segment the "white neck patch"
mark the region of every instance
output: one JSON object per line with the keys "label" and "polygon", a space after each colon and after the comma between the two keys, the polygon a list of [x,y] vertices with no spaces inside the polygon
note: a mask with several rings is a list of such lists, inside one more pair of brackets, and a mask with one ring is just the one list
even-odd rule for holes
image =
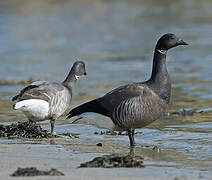
{"label": "white neck patch", "polygon": [[163,50],[157,49],[158,52],[165,55],[167,52],[167,50]]}
{"label": "white neck patch", "polygon": [[76,80],[80,79],[79,78],[79,76],[75,75]]}

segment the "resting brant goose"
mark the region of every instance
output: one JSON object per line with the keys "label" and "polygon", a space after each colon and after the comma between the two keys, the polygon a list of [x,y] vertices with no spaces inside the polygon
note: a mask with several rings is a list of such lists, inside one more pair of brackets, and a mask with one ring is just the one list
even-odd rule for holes
{"label": "resting brant goose", "polygon": [[50,120],[51,126],[51,132],[53,135],[55,120],[61,116],[70,105],[72,97],[72,87],[74,83],[78,80],[80,75],[86,75],[85,64],[81,61],[76,61],[73,65],[68,75],[65,80],[61,83],[42,81],[37,81],[30,84],[21,90],[20,93],[12,98],[12,101],[17,101],[13,106],[13,110],[21,110],[27,117],[31,123],[39,121]]}
{"label": "resting brant goose", "polygon": [[188,44],[174,35],[174,34],[169,33],[162,36],[158,41],[155,48],[153,63],[152,72],[150,79],[144,82],[140,82],[134,83],[119,87],[113,90],[102,97],[93,100],[83,104],[73,109],[67,114],[67,119],[87,112],[92,112],[100,114],[108,117],[112,120],[113,124],[113,130],[124,131],[128,131],[129,140],[132,147],[135,145],[134,134],[134,130],[137,128],[141,128],[151,123],[159,118],[165,111],[170,100],[171,92],[171,83],[169,75],[167,70],[166,63],[166,55],[168,50],[177,46],[182,45],[188,45]]}

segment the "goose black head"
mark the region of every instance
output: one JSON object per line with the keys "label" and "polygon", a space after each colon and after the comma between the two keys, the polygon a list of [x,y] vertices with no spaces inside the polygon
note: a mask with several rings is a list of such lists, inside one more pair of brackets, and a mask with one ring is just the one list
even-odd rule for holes
{"label": "goose black head", "polygon": [[164,35],[158,40],[156,47],[157,51],[158,50],[166,51],[174,47],[181,45],[189,45],[181,39],[180,39],[174,34],[168,33]]}
{"label": "goose black head", "polygon": [[85,63],[82,61],[76,61],[73,65],[71,72],[72,72],[76,79],[77,81],[79,78],[79,76],[86,75],[87,75],[85,67]]}

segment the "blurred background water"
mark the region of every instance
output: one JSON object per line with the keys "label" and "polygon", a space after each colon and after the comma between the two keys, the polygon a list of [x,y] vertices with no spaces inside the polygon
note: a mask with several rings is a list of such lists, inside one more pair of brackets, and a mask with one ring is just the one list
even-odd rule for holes
{"label": "blurred background water", "polygon": [[[74,61],[78,59],[85,61],[87,69],[88,76],[80,79],[77,85],[73,100],[72,107],[96,97],[100,96],[117,86],[132,82],[144,81],[150,76],[154,46],[161,35],[168,32],[174,33],[189,43],[189,47],[179,47],[169,51],[167,58],[168,69],[173,83],[172,100],[168,111],[177,111],[181,108],[191,108],[208,112],[196,113],[192,116],[165,116],[147,128],[138,131],[145,133],[136,135],[137,144],[159,145],[163,148],[170,149],[183,154],[186,162],[198,162],[198,167],[212,168],[211,160],[212,138],[212,114],[210,109],[212,101],[212,32],[212,0],[165,0],[161,1],[153,0],[85,0],[72,1],[64,0],[9,0],[5,1],[1,0],[0,5],[0,80],[25,80],[31,78],[53,81],[62,81],[69,71]],[[12,121],[25,118],[21,113],[12,111],[10,100],[23,86],[0,85],[0,121]],[[75,131],[83,135],[82,131],[87,131],[86,138],[97,138],[93,134],[96,128],[88,126],[73,126],[68,123],[72,121],[61,121],[55,130],[59,132],[70,131]],[[113,140],[124,140],[128,144],[127,137],[113,138]]]}

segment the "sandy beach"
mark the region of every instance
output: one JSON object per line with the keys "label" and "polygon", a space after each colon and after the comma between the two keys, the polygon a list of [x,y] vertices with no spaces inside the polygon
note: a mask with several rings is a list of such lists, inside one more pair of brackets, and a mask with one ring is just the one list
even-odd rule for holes
{"label": "sandy beach", "polygon": [[[10,175],[19,167],[37,167],[37,169],[48,170],[51,168],[55,168],[58,170],[63,172],[66,176],[44,176],[30,177],[30,179],[63,179],[82,180],[86,179],[91,180],[95,179],[98,180],[115,179],[119,180],[132,179],[143,179],[147,180],[156,179],[166,180],[174,179],[172,180],[197,179],[212,179],[212,174],[208,171],[203,171],[193,168],[185,168],[179,165],[171,163],[163,162],[156,162],[152,161],[149,157],[144,156],[144,160],[145,168],[113,168],[109,169],[99,168],[77,168],[82,163],[90,160],[97,156],[101,156],[107,153],[94,152],[99,150],[97,146],[93,145],[88,149],[84,148],[83,144],[78,146],[75,144],[80,142],[80,140],[76,140],[64,138],[58,138],[54,140],[39,141],[19,140],[15,140],[1,139],[0,142],[1,143],[0,150],[0,169],[1,179],[7,180],[12,179],[29,179],[29,177],[11,177]],[[61,145],[58,144],[60,141]]]}

